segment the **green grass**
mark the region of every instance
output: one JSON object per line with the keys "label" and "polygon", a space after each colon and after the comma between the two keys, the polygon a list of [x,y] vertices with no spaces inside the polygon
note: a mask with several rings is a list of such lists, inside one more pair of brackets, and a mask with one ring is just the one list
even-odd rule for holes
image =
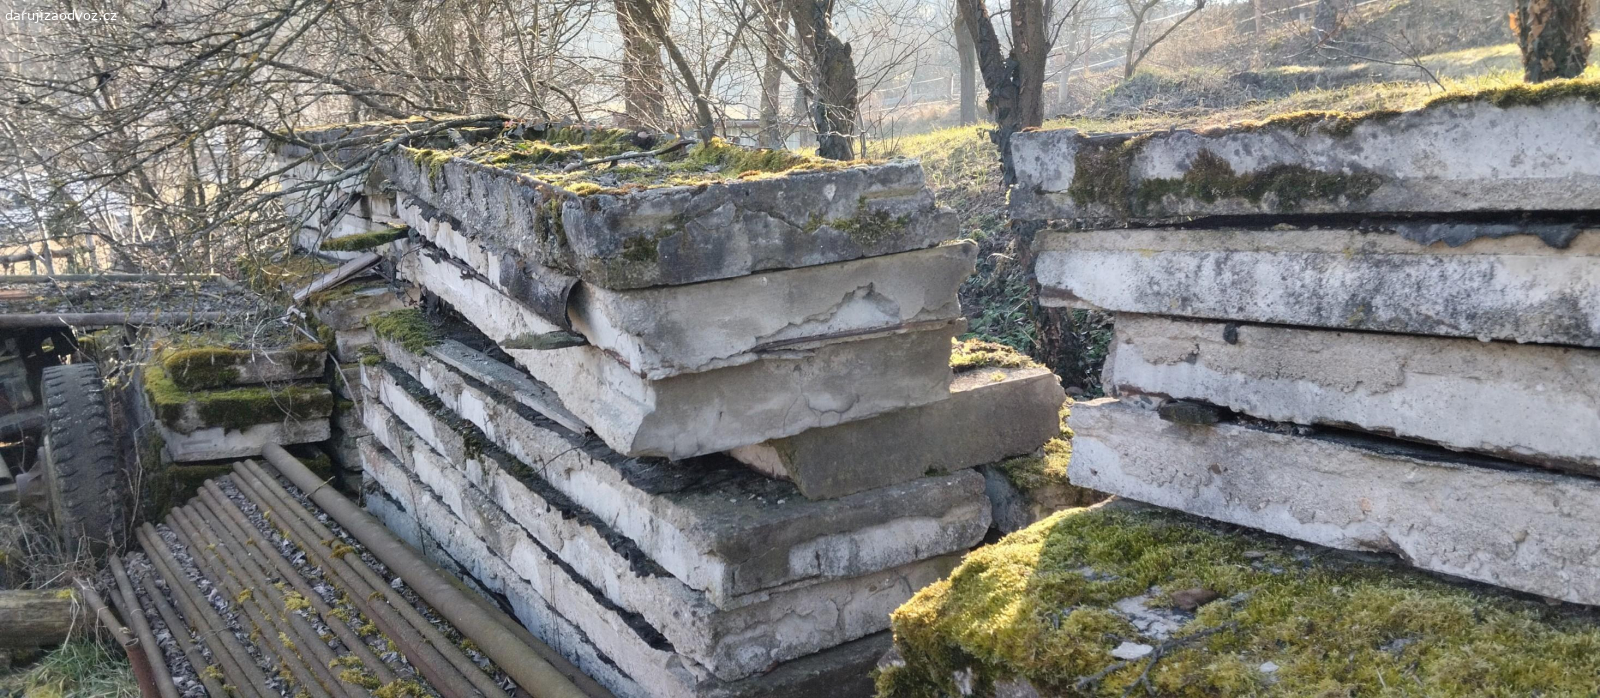
{"label": "green grass", "polygon": [[139,689],[127,659],[120,651],[96,642],[79,640],[69,642],[47,653],[36,663],[0,677],[0,695],[19,694],[28,698],[138,698]]}

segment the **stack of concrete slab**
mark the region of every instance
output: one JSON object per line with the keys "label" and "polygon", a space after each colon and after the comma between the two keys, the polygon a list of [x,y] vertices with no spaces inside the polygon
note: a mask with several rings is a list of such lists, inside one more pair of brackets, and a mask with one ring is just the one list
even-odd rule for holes
{"label": "stack of concrete slab", "polygon": [[521,126],[491,138],[463,135],[467,145],[404,149],[381,165],[412,236],[384,250],[418,307],[367,316],[379,355],[361,363],[367,439],[361,441],[369,508],[425,550],[509,602],[528,628],[620,696],[845,696],[871,693],[870,668],[887,646],[888,612],[951,569],[990,527],[990,505],[975,466],[1033,451],[1058,433],[1062,391],[1054,376],[1013,354],[952,369],[952,340],[965,325],[955,293],[974,266],[975,246],[955,242],[952,215],[936,206],[915,162],[837,163],[713,143],[679,149],[668,136],[568,127]]}
{"label": "stack of concrete slab", "polygon": [[1112,311],[1116,330],[1103,381],[1115,398],[1077,404],[1069,421],[1075,435],[1070,477],[1075,484],[1334,547],[1395,553],[1418,567],[1575,602],[1600,603],[1600,232],[1588,216],[1600,208],[1600,106],[1592,95],[1559,84],[1448,97],[1417,111],[1368,115],[1304,114],[1220,129],[1093,137],[1070,131],[1023,133],[1013,143],[1019,178],[1011,199],[1016,218],[1051,222],[1036,240],[1036,270],[1044,305]]}
{"label": "stack of concrete slab", "polygon": [[312,342],[245,345],[204,335],[181,335],[160,340],[151,361],[141,368],[145,413],[159,440],[165,461],[191,463],[259,456],[265,443],[284,445],[319,442],[328,438],[335,398],[323,382],[327,353],[323,345]]}

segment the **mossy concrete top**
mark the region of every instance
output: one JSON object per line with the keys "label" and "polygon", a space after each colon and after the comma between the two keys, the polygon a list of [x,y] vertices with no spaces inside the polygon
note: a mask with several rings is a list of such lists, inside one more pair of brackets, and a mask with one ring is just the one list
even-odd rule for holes
{"label": "mossy concrete top", "polygon": [[[750,150],[718,141],[659,152],[674,141],[625,131],[552,127],[450,148],[407,148],[383,161],[383,172],[397,188],[431,207],[430,215],[442,217],[521,260],[613,290],[684,284],[895,253],[934,246],[957,236],[953,213],[936,205],[917,162],[907,161],[837,163],[784,151]],[[642,155],[614,161],[598,161],[629,153]]]}
{"label": "mossy concrete top", "polygon": [[1300,113],[1218,128],[1091,136],[1069,129],[1020,133],[1011,141],[1018,180],[1010,195],[1012,216],[1024,220],[1071,219],[1096,225],[1131,221],[1168,222],[1206,216],[1242,215],[1584,211],[1600,208],[1600,123],[1600,81],[1571,80],[1469,93],[1448,93],[1415,110],[1349,114],[1325,112]]}
{"label": "mossy concrete top", "polygon": [[157,362],[142,367],[142,382],[153,413],[166,427],[182,434],[190,434],[202,429],[243,430],[256,425],[287,421],[325,420],[333,413],[334,399],[331,390],[323,383],[296,383],[190,390],[180,387],[166,371],[163,363]]}
{"label": "mossy concrete top", "polygon": [[108,276],[98,280],[46,280],[42,277],[30,277],[29,281],[0,280],[0,314],[151,313],[169,314],[178,319],[191,313],[222,312],[250,317],[259,321],[280,316],[283,310],[255,294],[243,292],[221,277],[183,277],[136,279]]}
{"label": "mossy concrete top", "polygon": [[1095,508],[1067,510],[972,553],[949,578],[925,588],[892,615],[896,646],[904,665],[889,666],[878,676],[879,698],[991,695],[1112,696],[1339,696],[1356,695],[1469,696],[1592,695],[1600,672],[1600,616],[1583,607],[1553,605],[1478,585],[1445,580],[1382,559],[1307,546],[1155,508],[1118,501]]}

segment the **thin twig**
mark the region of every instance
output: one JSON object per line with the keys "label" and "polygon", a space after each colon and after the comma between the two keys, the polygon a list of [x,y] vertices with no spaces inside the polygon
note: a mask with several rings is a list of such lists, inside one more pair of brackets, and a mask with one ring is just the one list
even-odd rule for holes
{"label": "thin twig", "polygon": [[637,158],[658,156],[678,150],[696,142],[694,139],[685,139],[681,138],[665,146],[651,151],[632,151],[616,155],[580,161],[566,166],[563,171],[569,172],[605,163]]}

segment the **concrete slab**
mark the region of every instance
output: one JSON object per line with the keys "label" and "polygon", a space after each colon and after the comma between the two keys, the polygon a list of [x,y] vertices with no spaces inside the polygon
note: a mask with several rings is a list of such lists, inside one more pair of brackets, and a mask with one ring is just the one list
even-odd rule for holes
{"label": "concrete slab", "polygon": [[416,197],[526,263],[550,268],[603,288],[623,289],[685,284],[896,253],[935,246],[958,235],[953,211],[937,206],[917,162],[907,160],[828,171],[797,172],[776,177],[654,188],[620,195],[600,194],[580,197],[512,171],[457,158],[440,163],[422,163],[398,153],[383,162],[383,173],[403,192]]}
{"label": "concrete slab", "polygon": [[1245,324],[1189,321],[1123,313],[1115,319],[1115,337],[1106,366],[1105,383],[1119,394],[1145,393],[1214,403],[1264,420],[1337,425],[1593,475],[1600,471],[1600,350],[1369,333],[1337,332]]}
{"label": "concrete slab", "polygon": [[804,268],[776,271],[690,285],[614,291],[587,284],[576,285],[560,311],[564,317],[552,318],[541,306],[545,293],[524,299],[522,289],[545,286],[548,273],[515,261],[481,237],[459,229],[448,219],[424,216],[422,205],[404,196],[401,214],[423,238],[484,277],[497,290],[520,301],[549,321],[570,319],[571,327],[641,376],[653,380],[752,362],[797,343],[843,339],[934,321],[949,321],[962,316],[955,292],[974,268],[976,244],[959,242],[922,250]]}
{"label": "concrete slab", "polygon": [[1058,379],[1047,367],[980,369],[956,375],[948,399],[838,426],[806,431],[794,436],[730,450],[728,454],[770,476],[792,481],[810,499],[834,498],[1030,453],[1059,434],[1059,412],[1066,397]]}
{"label": "concrete slab", "polygon": [[[752,363],[658,380],[643,379],[597,346],[579,346],[553,350],[505,349],[507,353],[536,378],[553,389],[567,407],[611,447],[627,455],[681,459],[747,445],[941,400],[948,396],[950,340],[962,330],[964,319],[911,331],[899,331],[841,342],[794,344]],[[513,347],[530,337],[558,329],[442,254],[418,251],[399,260],[400,274],[436,295],[501,347]]]}
{"label": "concrete slab", "polygon": [[[367,416],[375,437],[407,470],[468,524],[490,524],[473,505],[482,494],[517,528],[485,539],[495,554],[514,563],[527,554],[521,549],[537,540],[573,573],[621,608],[639,615],[671,642],[676,652],[689,657],[723,680],[735,680],[761,672],[774,665],[887,629],[889,614],[917,590],[945,576],[959,561],[959,555],[947,555],[887,570],[767,594],[731,609],[720,609],[657,565],[647,554],[593,514],[579,508],[536,473],[486,441],[481,433],[452,415],[411,413],[408,418],[422,422],[429,440],[383,406],[373,404]],[[374,472],[377,480],[394,479],[394,473]]]}
{"label": "concrete slab", "polygon": [[1400,213],[1586,211],[1600,208],[1600,144],[1588,136],[1600,130],[1600,103],[1580,97],[1557,98],[1530,105],[1496,106],[1494,90],[1479,98],[1453,101],[1405,113],[1381,113],[1364,118],[1342,114],[1294,115],[1281,120],[1219,128],[1091,137],[1069,129],[1021,133],[1010,141],[1018,179],[1010,197],[1012,218],[1030,220],[1063,219],[1168,221],[1198,216],[1309,213]]}
{"label": "concrete slab", "polygon": [[[477,526],[459,519],[421,480],[396,478],[391,482],[376,480],[388,495],[412,514],[421,530],[485,587],[510,598],[519,615],[540,616],[543,610],[561,608],[541,615],[542,624],[524,622],[536,634],[588,673],[598,658],[605,657],[614,670],[589,674],[618,695],[640,695],[667,698],[837,695],[837,687],[868,684],[868,690],[852,695],[870,696],[870,682],[863,682],[878,654],[887,649],[883,633],[779,666],[759,676],[736,682],[721,681],[676,652],[674,647],[639,618],[604,600],[592,587],[573,577],[548,549],[527,538],[532,545],[518,547],[519,555],[511,561],[496,554],[480,535],[503,543],[506,536],[519,536],[520,528],[500,514],[498,507],[480,499],[473,505],[483,518]],[[370,471],[404,473],[397,458],[370,441],[363,451]],[[554,640],[546,635],[557,628],[569,631],[568,637]]]}
{"label": "concrete slab", "polygon": [[[828,501],[807,501],[792,485],[761,476],[729,458],[717,456],[678,462],[623,457],[591,439],[579,436],[430,357],[418,357],[388,344],[381,346],[397,370],[368,366],[365,380],[382,401],[426,437],[426,421],[414,417],[447,408],[483,431],[489,442],[511,454],[565,496],[633,542],[655,562],[720,608],[732,608],[763,599],[763,592],[858,576],[964,550],[980,541],[990,522],[981,476],[968,472],[928,478]],[[450,433],[434,433],[435,443],[444,444]],[[416,386],[403,380],[407,374],[418,377]]]}
{"label": "concrete slab", "polygon": [[[179,386],[189,389],[215,389],[230,385],[250,385],[277,384],[323,377],[328,354],[321,345],[313,342],[291,347],[238,350],[227,347],[197,347],[193,353],[181,348],[164,350],[156,357],[163,365],[168,376]],[[227,378],[217,378],[217,367],[231,367],[232,373]],[[194,376],[188,373],[193,368]]]}
{"label": "concrete slab", "polygon": [[365,279],[350,282],[325,292],[313,295],[308,301],[309,310],[321,323],[337,331],[346,332],[357,332],[365,328],[364,320],[368,315],[395,310],[405,307],[404,298],[383,279]]}
{"label": "concrete slab", "polygon": [[1069,424],[1076,434],[1070,474],[1073,483],[1137,500],[1336,548],[1394,553],[1417,567],[1577,603],[1600,604],[1600,480],[1442,459],[1437,452],[1396,448],[1396,442],[1368,443],[1289,435],[1228,422],[1203,428],[1162,422],[1155,412],[1104,399],[1075,405]]}
{"label": "concrete slab", "polygon": [[1600,230],[1584,231],[1559,251],[1529,236],[1475,240],[1458,247],[1424,246],[1395,235],[1344,230],[1136,230],[1053,232],[1039,237],[1036,269],[1042,305],[1251,322],[1600,347]]}
{"label": "concrete slab", "polygon": [[265,444],[287,445],[319,442],[330,438],[331,430],[327,419],[298,420],[252,425],[241,430],[218,427],[202,428],[186,433],[170,428],[158,420],[154,423],[164,443],[164,451],[168,459],[174,462],[193,462],[252,457],[259,457]]}

